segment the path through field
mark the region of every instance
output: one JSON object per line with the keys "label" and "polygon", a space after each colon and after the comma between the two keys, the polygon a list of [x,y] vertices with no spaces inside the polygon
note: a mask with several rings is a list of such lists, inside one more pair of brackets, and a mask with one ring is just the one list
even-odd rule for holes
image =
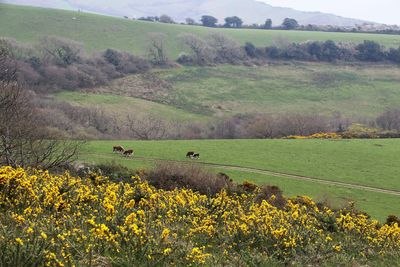
{"label": "path through field", "polygon": [[[214,163],[194,162],[196,161],[191,162],[185,161],[162,159],[158,158],[136,157],[133,160],[137,159],[142,161],[161,162],[174,162],[186,164],[190,164],[193,163],[216,168],[228,170],[233,170],[251,173],[255,173],[263,175],[267,175],[277,177],[282,177],[291,179],[296,180],[300,180],[317,183],[341,187],[345,188],[356,189],[373,192],[387,194],[391,195],[400,196],[400,191],[392,190],[349,183],[339,182],[327,179],[318,179],[318,178],[278,172],[263,169],[244,167],[232,165],[227,165]],[[101,158],[108,158],[112,159],[114,157],[110,156],[102,155]]]}

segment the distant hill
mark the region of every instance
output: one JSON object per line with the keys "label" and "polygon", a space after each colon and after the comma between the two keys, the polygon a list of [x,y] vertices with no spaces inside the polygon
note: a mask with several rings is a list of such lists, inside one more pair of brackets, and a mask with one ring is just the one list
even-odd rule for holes
{"label": "distant hill", "polygon": [[331,14],[316,12],[305,12],[296,10],[289,8],[274,7],[265,3],[254,0],[153,0],[116,0],[112,1],[104,0],[4,0],[3,2],[8,3],[75,10],[83,10],[96,13],[115,16],[126,16],[136,18],[143,16],[158,16],[162,14],[168,14],[177,21],[183,21],[187,18],[190,17],[198,20],[204,14],[216,16],[222,22],[225,17],[236,15],[242,18],[247,24],[258,23],[263,23],[267,18],[271,18],[276,26],[281,23],[283,19],[289,17],[298,20],[300,24],[332,25],[339,26],[352,26],[366,22],[360,20],[342,17]]}
{"label": "distant hill", "polygon": [[310,40],[320,41],[331,40],[338,42],[350,42],[359,43],[365,40],[373,40],[379,42],[387,47],[398,47],[400,43],[400,35],[371,34],[357,33],[315,32],[278,30],[232,29],[218,28],[212,28],[174,24],[156,23],[105,16],[81,12],[23,6],[4,4],[0,4],[0,37],[9,37],[24,42],[35,43],[41,36],[50,35],[60,36],[83,43],[88,51],[92,52],[112,48],[132,52],[139,55],[146,54],[148,42],[147,32],[162,32],[168,37],[166,46],[171,59],[176,59],[183,50],[178,37],[182,33],[192,33],[205,38],[211,33],[217,32],[228,36],[243,44],[251,42],[258,46],[265,46],[273,44],[279,45],[283,42],[304,42]]}

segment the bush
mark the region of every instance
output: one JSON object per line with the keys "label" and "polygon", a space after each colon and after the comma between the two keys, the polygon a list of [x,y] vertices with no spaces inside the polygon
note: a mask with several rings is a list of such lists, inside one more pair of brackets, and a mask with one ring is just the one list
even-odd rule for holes
{"label": "bush", "polygon": [[0,266],[289,266],[397,266],[400,253],[400,229],[398,225],[382,225],[351,208],[336,211],[319,206],[308,197],[289,198],[285,209],[279,209],[263,201],[259,203],[254,202],[255,195],[227,195],[224,191],[212,197],[207,196],[185,189],[167,191],[154,188],[137,176],[133,177],[130,183],[115,183],[102,176],[94,175],[90,179],[75,177],[68,174],[52,175],[45,171],[29,171],[19,168],[2,167],[0,171],[0,205],[2,232],[0,240],[1,255]]}
{"label": "bush", "polygon": [[175,163],[169,162],[171,163],[160,163],[152,170],[148,172],[145,176],[149,183],[157,188],[168,190],[172,190],[176,188],[185,188],[194,190],[207,195],[214,195],[224,189],[230,191],[235,187],[232,181],[223,176],[215,174],[201,166],[196,164],[189,164]]}
{"label": "bush", "polygon": [[399,227],[400,225],[400,218],[396,217],[398,216],[393,215],[389,215],[386,220],[386,224],[390,226],[395,224],[396,223],[397,223]]}
{"label": "bush", "polygon": [[264,199],[265,200],[270,204],[280,209],[283,209],[286,205],[287,200],[283,197],[283,192],[280,188],[276,186],[264,185],[265,186],[261,186],[259,192],[256,196],[255,200],[257,203],[261,203]]}
{"label": "bush", "polygon": [[73,90],[107,84],[111,80],[128,74],[143,73],[150,69],[149,61],[125,52],[120,52],[112,49],[108,49],[100,55],[96,54],[90,56],[86,55],[82,45],[71,40],[55,37],[43,37],[39,45],[36,50],[28,46],[23,46],[15,41],[0,39],[0,47],[5,47],[11,52],[12,58],[7,64],[12,64],[18,67],[18,81],[36,91],[43,93],[47,93],[61,89],[66,90]]}

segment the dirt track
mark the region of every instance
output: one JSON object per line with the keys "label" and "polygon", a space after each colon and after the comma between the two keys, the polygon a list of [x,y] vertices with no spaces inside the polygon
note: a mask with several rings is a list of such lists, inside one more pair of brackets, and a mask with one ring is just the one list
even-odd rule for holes
{"label": "dirt track", "polygon": [[[160,162],[175,162],[188,164],[193,163],[200,164],[206,166],[222,169],[231,170],[241,171],[251,173],[263,174],[276,177],[282,177],[291,179],[295,180],[299,180],[329,185],[347,188],[356,189],[373,192],[387,194],[391,195],[400,196],[400,191],[392,190],[361,185],[341,182],[311,177],[284,173],[261,169],[228,165],[201,162],[191,161],[187,161],[169,160],[156,158],[134,157],[135,158],[125,160],[134,160],[136,159],[145,161]],[[102,155],[101,157],[106,158],[113,158],[115,157]]]}

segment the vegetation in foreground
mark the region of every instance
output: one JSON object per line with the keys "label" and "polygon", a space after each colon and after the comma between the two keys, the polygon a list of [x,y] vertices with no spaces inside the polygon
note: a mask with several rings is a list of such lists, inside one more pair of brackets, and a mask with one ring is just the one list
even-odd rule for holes
{"label": "vegetation in foreground", "polygon": [[300,197],[282,202],[276,201],[279,196],[258,191],[236,195],[223,191],[211,196],[202,195],[189,189],[177,189],[170,191],[156,189],[138,177],[133,177],[130,183],[114,183],[103,177],[94,175],[86,179],[72,177],[68,175],[51,175],[45,171],[27,171],[4,166],[0,171],[0,208],[3,215],[0,220],[2,227],[0,238],[0,247],[2,251],[1,264],[6,266],[39,265],[60,266],[77,265],[148,266],[172,264],[179,265],[257,265],[264,264],[287,265],[343,265],[371,263],[395,264],[399,256],[400,242],[400,228],[396,222],[382,225],[351,209],[335,211],[315,203],[307,197]]}

